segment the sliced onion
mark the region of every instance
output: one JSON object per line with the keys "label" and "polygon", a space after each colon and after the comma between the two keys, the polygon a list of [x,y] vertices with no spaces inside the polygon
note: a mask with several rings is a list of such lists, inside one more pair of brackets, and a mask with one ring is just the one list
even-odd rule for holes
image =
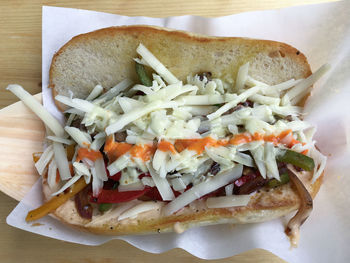
{"label": "sliced onion", "polygon": [[63,137],[65,133],[63,128],[59,121],[52,116],[35,98],[26,91],[19,85],[15,84],[11,84],[13,85],[8,85],[7,90],[11,91],[14,94],[41,119],[45,124],[55,135],[59,137]]}
{"label": "sliced onion", "polygon": [[142,203],[135,206],[124,212],[118,217],[118,221],[120,221],[127,218],[136,218],[138,214],[139,214],[143,212],[159,209],[163,206],[163,204],[162,202],[158,202],[151,201],[147,202],[142,202]]}
{"label": "sliced onion", "polygon": [[232,195],[228,196],[216,197],[211,197],[206,200],[206,204],[208,208],[224,208],[242,206],[246,206],[249,202],[251,196],[249,195]]}
{"label": "sliced onion", "polygon": [[313,201],[311,196],[301,181],[298,177],[296,172],[292,165],[288,164],[287,169],[288,174],[291,181],[294,185],[297,190],[301,202],[298,211],[294,217],[290,219],[287,225],[285,232],[290,238],[292,246],[297,247],[299,236],[300,227],[306,220],[309,216],[313,208]]}
{"label": "sliced onion", "polygon": [[166,205],[163,210],[164,215],[168,216],[179,210],[192,202],[197,199],[207,194],[216,190],[217,189],[226,185],[233,180],[238,179],[242,174],[243,166],[239,164],[234,167],[233,169],[227,170],[223,172],[218,174],[211,179],[194,186],[179,196],[174,200]]}
{"label": "sliced onion", "polygon": [[45,169],[48,164],[52,158],[54,153],[53,150],[53,146],[51,145],[47,147],[43,153],[40,158],[35,164],[35,166],[39,174],[42,176]]}
{"label": "sliced onion", "polygon": [[71,178],[72,177],[71,174],[68,161],[67,156],[65,149],[61,143],[53,142],[53,146],[54,156],[60,175],[61,180],[67,180]]}

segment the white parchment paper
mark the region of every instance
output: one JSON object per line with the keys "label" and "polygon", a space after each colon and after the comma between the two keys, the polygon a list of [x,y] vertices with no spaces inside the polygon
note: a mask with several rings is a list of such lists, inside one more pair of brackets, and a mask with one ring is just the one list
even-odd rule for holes
{"label": "white parchment paper", "polygon": [[[349,146],[350,122],[350,1],[297,7],[268,11],[253,12],[217,18],[207,18],[188,16],[163,18],[131,17],[82,10],[51,7],[43,7],[42,44],[42,76],[44,103],[53,113],[51,94],[47,88],[49,66],[53,55],[60,47],[74,36],[78,34],[109,26],[139,24],[155,25],[218,36],[236,36],[275,40],[285,42],[294,46],[303,52],[308,58],[313,71],[323,64],[329,62],[332,66],[331,71],[318,82],[306,106],[307,119],[318,126],[317,145],[328,158],[325,181],[315,202],[313,212],[302,228],[299,248],[290,250],[290,244],[284,233],[285,218],[259,224],[236,226],[223,225],[191,229],[180,235],[172,234],[162,234],[142,236],[130,236],[118,237],[143,250],[154,253],[160,253],[176,247],[182,248],[200,258],[210,259],[228,257],[255,248],[267,249],[289,262],[350,262],[350,251],[347,246],[350,242],[350,211],[349,206],[350,194],[348,190],[350,183],[350,150]],[[99,236],[78,232],[64,226],[49,216],[38,221],[43,224],[35,227],[26,223],[24,219],[28,211],[42,203],[39,181],[7,218],[8,224],[25,230],[61,240],[89,245],[98,245],[108,241],[113,237]]]}

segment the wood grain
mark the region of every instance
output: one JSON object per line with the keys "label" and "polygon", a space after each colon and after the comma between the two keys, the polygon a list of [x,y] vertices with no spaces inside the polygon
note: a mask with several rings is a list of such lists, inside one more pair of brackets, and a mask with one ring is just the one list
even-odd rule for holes
{"label": "wood grain", "polygon": [[[21,200],[38,178],[37,173],[33,164],[33,159],[31,153],[36,152],[41,152],[44,136],[44,126],[39,118],[35,115],[21,102],[16,102],[0,111],[0,176],[0,190],[11,197],[17,200]],[[41,102],[41,93],[35,97]]]}
{"label": "wood grain", "polygon": [[[147,16],[160,17],[191,14],[211,17],[255,10],[273,9],[304,4],[311,4],[331,1],[327,0],[249,0],[245,1],[231,0],[182,0],[178,1],[164,0],[99,0],[67,0],[63,1],[21,0],[1,0],[0,8],[0,109],[13,103],[18,100],[4,88],[10,83],[17,83],[23,85],[30,93],[35,94],[41,92],[41,5],[57,6],[86,9],[132,16]],[[18,202],[0,192],[0,257],[2,262],[89,262],[93,263],[104,262],[202,262],[183,250],[175,249],[160,255],[155,255],[141,251],[122,241],[115,240],[98,247],[88,247],[59,241],[42,237],[7,226],[5,219]],[[20,102],[0,111],[0,190],[19,200],[37,178],[31,162],[31,152],[40,151],[43,135],[43,127],[39,120],[28,110]],[[267,251],[257,249],[226,259],[211,261],[216,262],[285,262]],[[19,174],[30,175],[27,180],[20,185],[13,185],[14,181],[20,180]]]}

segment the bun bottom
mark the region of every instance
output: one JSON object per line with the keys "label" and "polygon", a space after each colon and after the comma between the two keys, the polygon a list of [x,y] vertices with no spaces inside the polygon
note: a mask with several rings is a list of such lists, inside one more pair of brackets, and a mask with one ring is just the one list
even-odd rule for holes
{"label": "bun bottom", "polygon": [[[254,194],[246,207],[219,208],[213,209],[207,208],[203,200],[198,201],[191,207],[187,207],[170,216],[164,217],[159,210],[140,213],[136,218],[118,221],[120,205],[117,205],[103,215],[94,215],[92,221],[80,217],[76,208],[73,200],[70,200],[57,209],[52,215],[65,224],[83,231],[105,235],[114,235],[143,234],[169,232],[180,232],[193,227],[221,224],[240,224],[255,223],[267,221],[284,216],[298,209],[300,201],[296,191],[290,183],[273,189],[264,188]],[[322,174],[313,185],[308,184],[308,181],[303,180],[306,187],[314,199],[322,184],[323,176]],[[44,190],[45,200],[50,198],[50,191],[45,181],[43,185]]]}

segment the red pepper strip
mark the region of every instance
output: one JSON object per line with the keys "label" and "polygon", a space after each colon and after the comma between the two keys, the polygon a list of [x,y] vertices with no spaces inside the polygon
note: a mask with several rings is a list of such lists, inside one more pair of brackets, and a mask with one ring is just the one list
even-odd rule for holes
{"label": "red pepper strip", "polygon": [[89,201],[99,203],[117,203],[128,202],[138,198],[142,196],[149,191],[152,188],[146,187],[142,190],[138,191],[132,191],[120,192],[116,189],[117,190],[108,190],[102,189],[97,197],[98,198],[93,198]]}
{"label": "red pepper strip", "polygon": [[[157,188],[155,187],[151,188],[146,194],[145,192],[145,196],[149,197],[152,200],[163,201],[163,200]],[[177,197],[182,194],[180,193],[182,192],[175,191],[173,189],[173,192],[176,198]],[[192,187],[188,186],[187,187],[185,190],[186,191]]]}
{"label": "red pepper strip", "polygon": [[140,179],[142,179],[144,177],[151,177],[149,173],[145,173],[141,174],[137,177]]}
{"label": "red pepper strip", "polygon": [[152,200],[163,201],[163,200],[157,188],[155,187],[154,187],[149,190],[151,191],[146,192],[145,195],[146,196],[150,198]]}
{"label": "red pepper strip", "polygon": [[117,174],[110,176],[108,173],[108,177],[113,180],[115,181],[119,181],[121,177],[121,172],[118,172]]}

